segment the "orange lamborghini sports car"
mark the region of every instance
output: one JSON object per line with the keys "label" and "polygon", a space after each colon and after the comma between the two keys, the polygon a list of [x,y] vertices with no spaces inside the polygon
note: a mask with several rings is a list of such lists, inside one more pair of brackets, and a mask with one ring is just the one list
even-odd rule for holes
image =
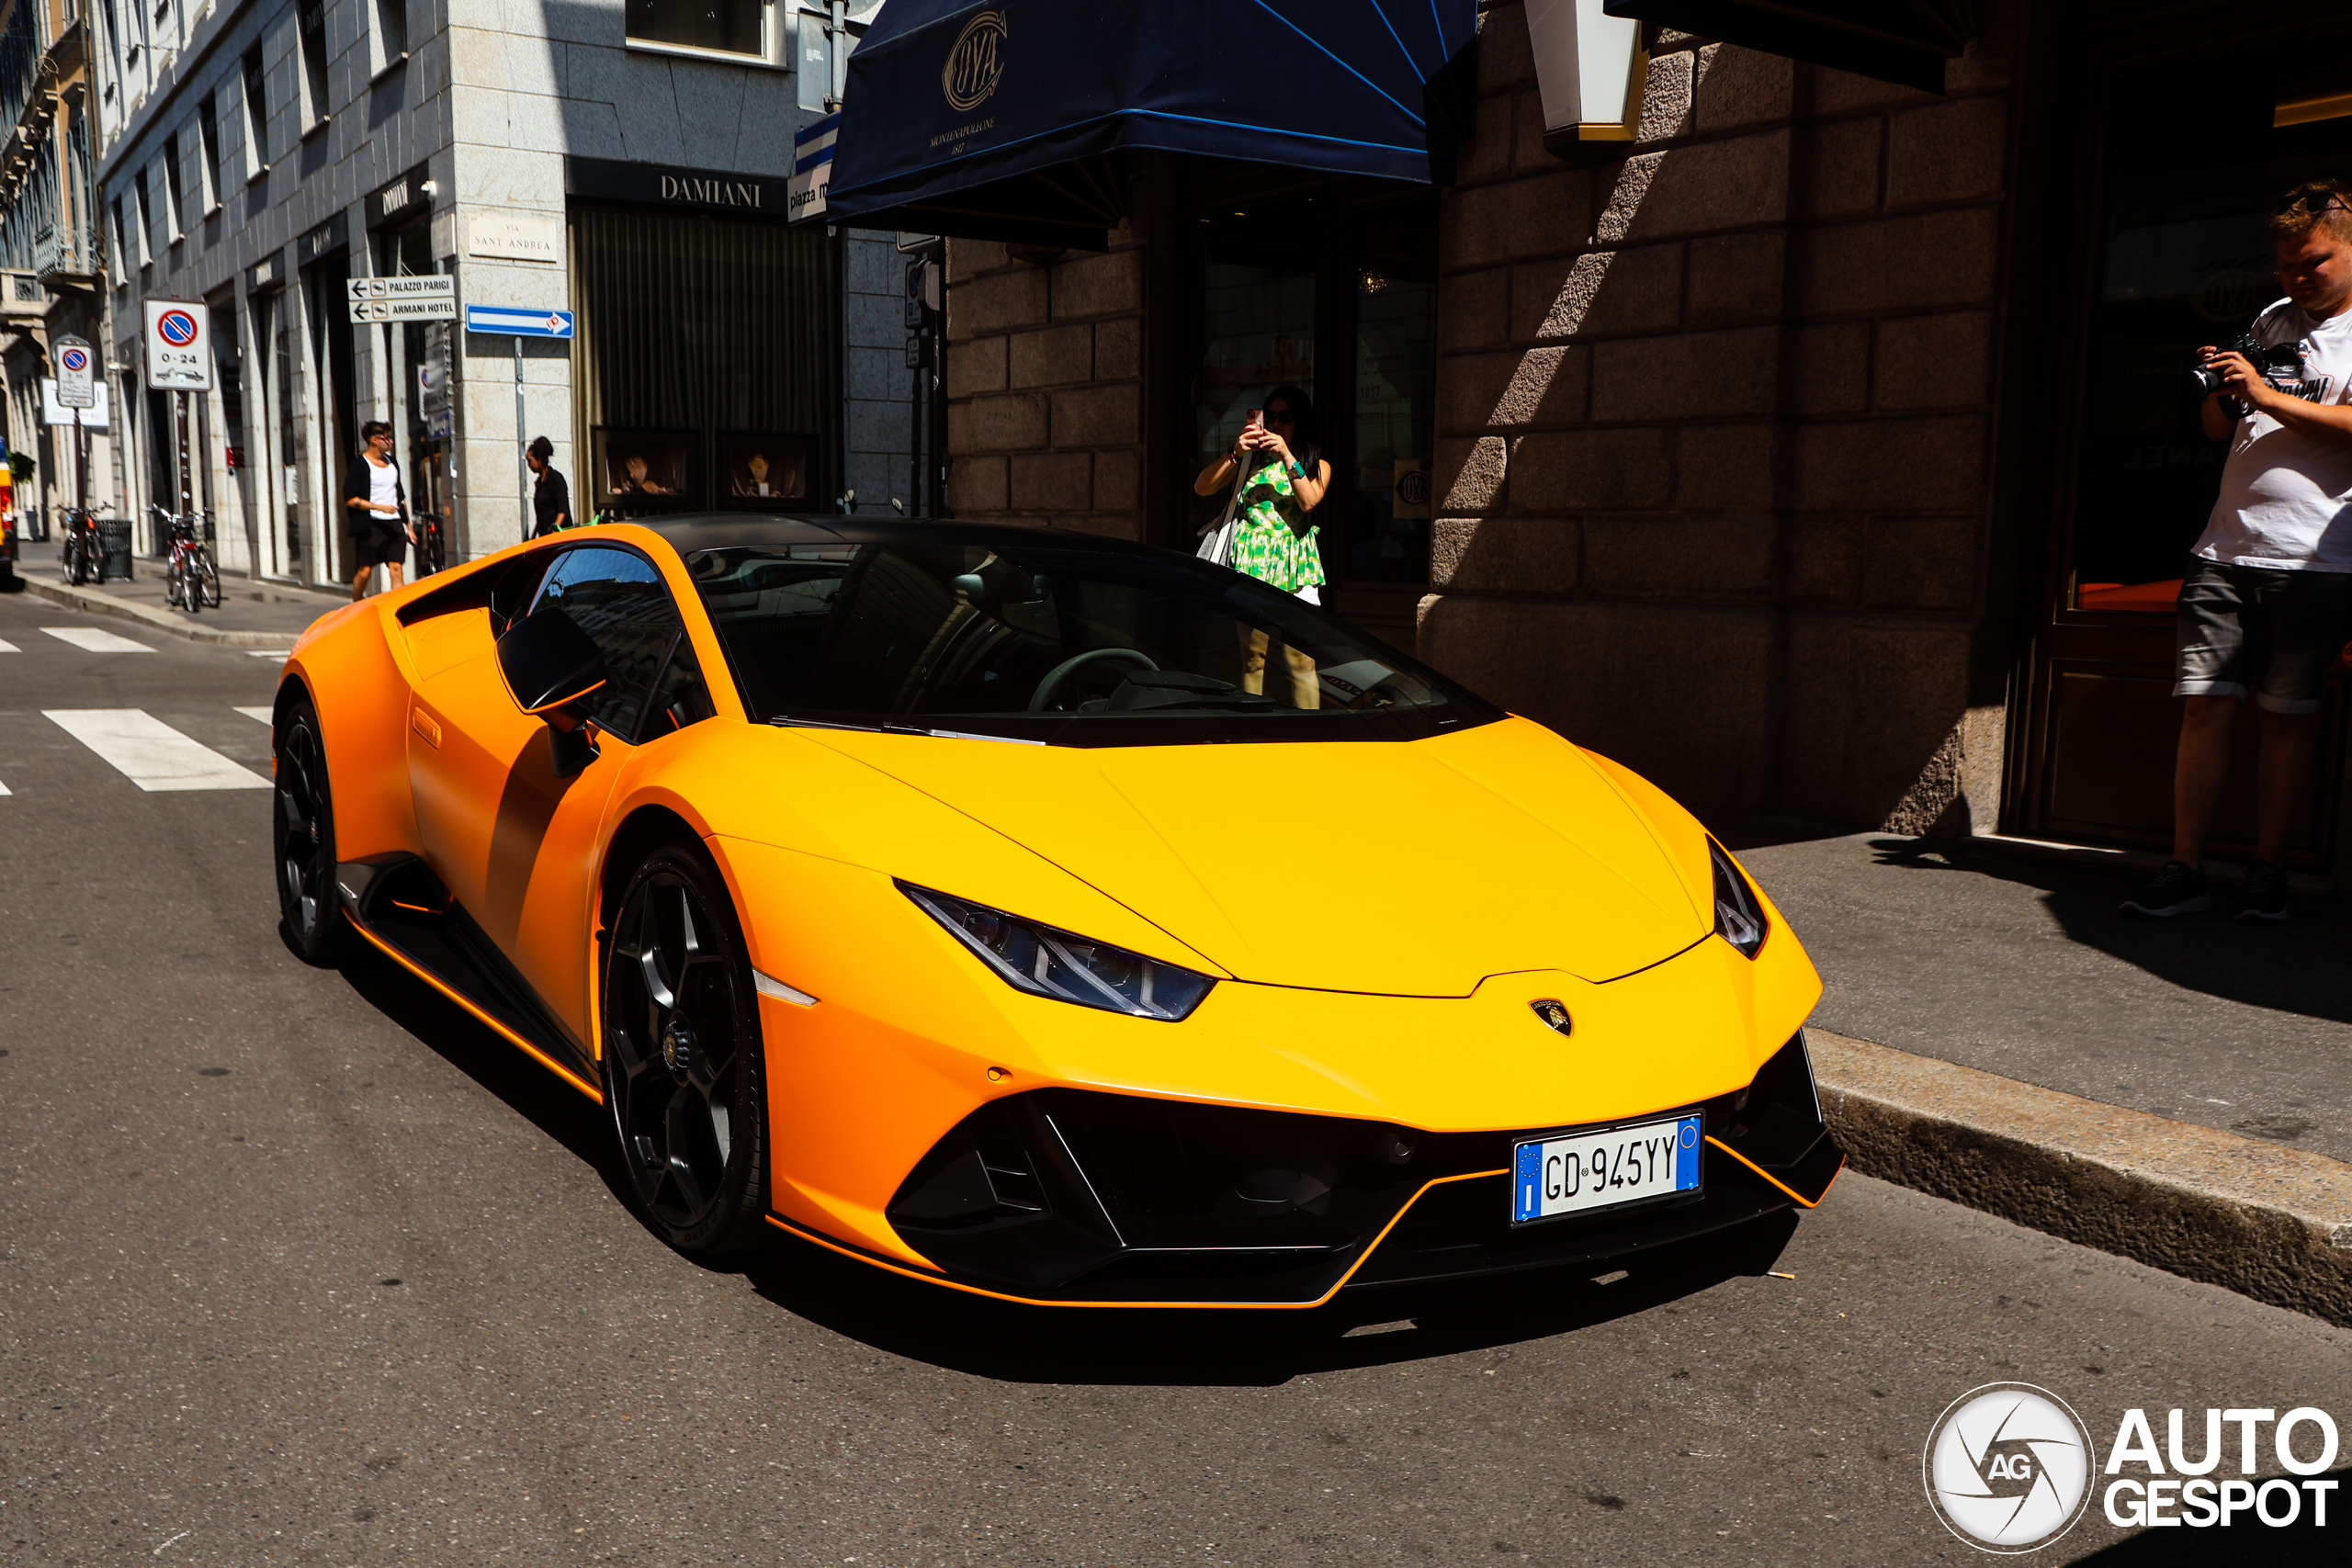
{"label": "orange lamborghini sports car", "polygon": [[1385,1287],[1597,1263],[1818,1202],[1843,1163],[1823,1121],[1801,1027],[1821,985],[1780,914],[1697,821],[1641,778],[1483,700],[1312,605],[1191,557],[1077,534],[958,524],[732,517],[594,526],[521,546],[323,617],[291,653],[275,706],[275,864],[288,938],[314,963],[368,942],[604,1107],[644,1220],[681,1250],[738,1250],[780,1228],[876,1266],[946,1286],[1036,1303],[1296,1307]]}

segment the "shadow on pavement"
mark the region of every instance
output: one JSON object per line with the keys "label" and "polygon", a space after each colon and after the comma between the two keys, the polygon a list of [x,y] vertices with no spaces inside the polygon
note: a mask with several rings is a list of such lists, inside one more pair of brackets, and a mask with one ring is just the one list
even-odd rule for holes
{"label": "shadow on pavement", "polygon": [[[2218,1563],[2260,1563],[2268,1568],[2338,1568],[2349,1560],[2346,1540],[2352,1532],[2352,1517],[2346,1498],[2352,1494],[2352,1466],[2315,1478],[2342,1483],[2330,1495],[2326,1527],[2315,1526],[2306,1492],[2293,1524],[2272,1529],[2242,1514],[2229,1529],[2150,1528],[2086,1555],[2064,1560],[2074,1568],[2210,1568]],[[2095,1489],[2093,1509],[2101,1493]],[[2094,1481],[2103,1488],[2103,1477]]]}
{"label": "shadow on pavement", "polygon": [[2041,892],[2041,903],[2070,940],[2129,964],[2174,986],[2246,1006],[2352,1024],[2352,990],[2340,977],[2348,921],[2336,900],[2297,897],[2291,921],[2282,926],[2245,926],[2227,918],[2236,904],[2234,888],[2216,887],[2214,913],[2158,921],[2126,919],[2116,912],[2132,882],[2101,872],[1992,854],[1915,840],[1885,838],[1868,841],[1880,867],[1934,874],[1961,874],[1988,878]]}
{"label": "shadow on pavement", "polygon": [[375,949],[354,939],[355,951],[340,965],[340,974],[359,998],[472,1079],[549,1138],[598,1172],[617,1197],[623,1192],[608,1160],[610,1134],[600,1107]]}

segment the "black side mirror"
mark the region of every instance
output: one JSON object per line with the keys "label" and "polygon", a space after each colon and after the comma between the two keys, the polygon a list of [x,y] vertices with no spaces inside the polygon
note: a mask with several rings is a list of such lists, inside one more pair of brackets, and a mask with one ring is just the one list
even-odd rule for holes
{"label": "black side mirror", "polygon": [[568,778],[580,772],[594,752],[579,717],[566,709],[605,685],[609,676],[601,650],[562,609],[549,604],[513,624],[495,641],[501,672],[516,705],[526,714],[543,718],[550,728],[556,776]]}

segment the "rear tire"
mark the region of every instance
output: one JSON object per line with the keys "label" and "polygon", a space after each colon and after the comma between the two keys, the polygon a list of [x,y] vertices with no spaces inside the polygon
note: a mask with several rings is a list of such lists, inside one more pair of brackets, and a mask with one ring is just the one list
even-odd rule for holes
{"label": "rear tire", "polygon": [[606,952],[602,986],[603,1087],[621,1159],[640,1213],[662,1238],[681,1252],[707,1256],[745,1250],[764,1240],[769,1172],[763,1052],[753,979],[739,922],[723,880],[698,845],[657,846],[626,884]]}
{"label": "rear tire", "polygon": [[218,609],[222,602],[222,591],[217,570],[208,550],[196,557],[197,569],[194,577],[201,591],[200,595],[207,607]]}
{"label": "rear tire", "polygon": [[[175,555],[167,564],[165,581],[167,604],[173,607],[182,607],[187,595],[187,577],[181,558]],[[189,604],[186,606],[193,611],[195,605]]]}
{"label": "rear tire", "polygon": [[297,695],[281,712],[274,739],[273,864],[280,905],[282,934],[304,962],[322,967],[334,967],[347,948],[349,937],[335,886],[335,848],[330,785],[316,709],[307,695]]}

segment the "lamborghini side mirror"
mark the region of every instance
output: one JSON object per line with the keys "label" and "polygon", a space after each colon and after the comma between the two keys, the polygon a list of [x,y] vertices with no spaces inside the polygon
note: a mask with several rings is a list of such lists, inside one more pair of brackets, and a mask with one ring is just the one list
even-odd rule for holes
{"label": "lamborghini side mirror", "polygon": [[605,685],[609,678],[602,651],[561,608],[548,604],[514,623],[495,641],[499,665],[511,696],[522,713],[540,718],[550,726],[557,777],[568,777],[578,773],[593,753],[580,717],[570,707]]}

